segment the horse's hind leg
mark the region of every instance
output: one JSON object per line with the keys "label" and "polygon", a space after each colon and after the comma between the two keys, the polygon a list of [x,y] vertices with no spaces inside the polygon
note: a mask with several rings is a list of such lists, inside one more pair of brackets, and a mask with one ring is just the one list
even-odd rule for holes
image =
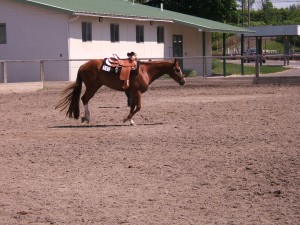
{"label": "horse's hind leg", "polygon": [[88,124],[89,124],[90,120],[90,112],[88,107],[88,103],[85,105],[84,106],[85,113],[83,118],[82,116],[81,119],[82,123],[85,122]]}
{"label": "horse's hind leg", "polygon": [[133,116],[139,111],[140,111],[141,107],[141,94],[142,93],[138,92],[136,93],[131,97],[133,97],[132,100],[130,108],[130,112],[128,116],[125,118],[124,118],[123,122],[125,123],[126,121],[130,121],[131,125],[136,125],[132,119]]}
{"label": "horse's hind leg", "polygon": [[82,123],[83,122],[86,122],[88,125],[91,119],[90,118],[90,112],[88,107],[88,103],[90,99],[94,96],[97,91],[101,86],[96,87],[94,86],[91,87],[86,87],[86,90],[84,94],[81,99],[82,99],[82,100],[84,107],[85,112],[84,117],[81,118]]}

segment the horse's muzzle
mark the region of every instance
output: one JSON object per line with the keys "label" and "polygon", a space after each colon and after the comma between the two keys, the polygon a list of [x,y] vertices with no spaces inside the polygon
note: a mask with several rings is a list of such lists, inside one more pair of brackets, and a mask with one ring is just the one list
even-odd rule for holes
{"label": "horse's muzzle", "polygon": [[179,81],[179,85],[183,85],[187,82],[186,81],[184,78]]}

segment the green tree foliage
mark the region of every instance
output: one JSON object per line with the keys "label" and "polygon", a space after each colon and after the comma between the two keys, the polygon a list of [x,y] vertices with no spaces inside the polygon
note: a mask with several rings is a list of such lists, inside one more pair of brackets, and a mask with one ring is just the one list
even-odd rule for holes
{"label": "green tree foliage", "polygon": [[149,0],[146,4],[150,6],[159,7],[162,2],[164,4],[164,8],[169,10],[199,17],[227,23],[236,23],[237,17],[237,4],[236,0],[204,0],[206,1],[200,0],[176,0],[178,1],[170,0]]}
{"label": "green tree foliage", "polygon": [[262,0],[262,5],[263,17],[263,21],[267,24],[275,22],[276,18],[276,14],[278,13],[275,13],[273,5],[271,1],[269,0]]}
{"label": "green tree foliage", "polygon": [[251,26],[268,25],[285,25],[296,24],[300,24],[300,8],[295,5],[288,8],[282,9],[283,8],[280,9],[274,8],[272,2],[269,0],[263,0],[261,10],[252,11],[251,14]]}
{"label": "green tree foliage", "polygon": [[243,4],[245,10],[246,9],[248,8],[248,3],[249,5],[250,10],[252,8],[254,3],[255,3],[255,0],[237,0],[239,3],[239,5],[241,8]]}

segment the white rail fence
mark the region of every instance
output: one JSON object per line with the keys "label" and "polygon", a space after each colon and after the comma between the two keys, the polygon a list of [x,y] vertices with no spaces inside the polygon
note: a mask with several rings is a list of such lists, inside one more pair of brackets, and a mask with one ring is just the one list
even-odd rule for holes
{"label": "white rail fence", "polygon": [[[0,83],[20,82],[45,81],[66,81],[70,80],[70,73],[77,73],[79,66],[90,59],[74,59],[70,60],[56,59],[40,59],[38,60],[0,60]],[[275,55],[270,55],[260,56],[262,55],[246,56],[235,55],[227,56],[213,56],[181,57],[177,57],[182,61],[184,70],[195,71],[197,76],[207,77],[213,72],[211,71],[213,60],[220,60],[223,64],[223,75],[226,76],[226,69],[228,61],[242,66],[241,64],[247,65],[246,62],[251,61],[255,62],[255,74],[258,78],[260,74],[260,67],[262,65],[262,59],[265,58],[268,65],[268,60],[277,61],[279,65],[289,65],[290,60],[300,60],[300,54],[286,55],[281,55],[277,54]],[[142,60],[162,60],[162,58],[143,58]],[[172,58],[163,58],[167,60]],[[66,71],[68,71],[66,75]]]}

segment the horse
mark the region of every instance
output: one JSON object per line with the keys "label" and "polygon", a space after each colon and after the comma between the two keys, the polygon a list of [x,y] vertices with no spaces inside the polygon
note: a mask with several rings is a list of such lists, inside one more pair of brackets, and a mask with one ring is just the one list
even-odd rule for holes
{"label": "horse", "polygon": [[102,69],[102,64],[105,59],[93,59],[81,65],[78,71],[76,82],[73,82],[62,91],[63,98],[58,103],[55,108],[60,108],[62,112],[67,109],[66,116],[70,118],[79,119],[80,113],[80,98],[82,87],[82,83],[84,83],[86,88],[84,93],[81,98],[85,111],[84,116],[80,120],[88,124],[91,120],[90,113],[88,106],[89,100],[94,96],[98,89],[104,85],[112,89],[129,93],[131,98],[130,105],[130,111],[127,117],[123,118],[123,122],[130,121],[131,125],[136,125],[132,119],[135,114],[140,111],[142,106],[141,101],[142,93],[146,92],[150,84],[163,75],[167,74],[176,82],[180,85],[184,85],[186,81],[179,64],[178,58],[171,60],[149,61],[138,61],[138,71],[134,74],[130,75],[129,86],[127,90],[122,89],[123,82],[119,77],[117,73],[113,71],[106,71]]}

